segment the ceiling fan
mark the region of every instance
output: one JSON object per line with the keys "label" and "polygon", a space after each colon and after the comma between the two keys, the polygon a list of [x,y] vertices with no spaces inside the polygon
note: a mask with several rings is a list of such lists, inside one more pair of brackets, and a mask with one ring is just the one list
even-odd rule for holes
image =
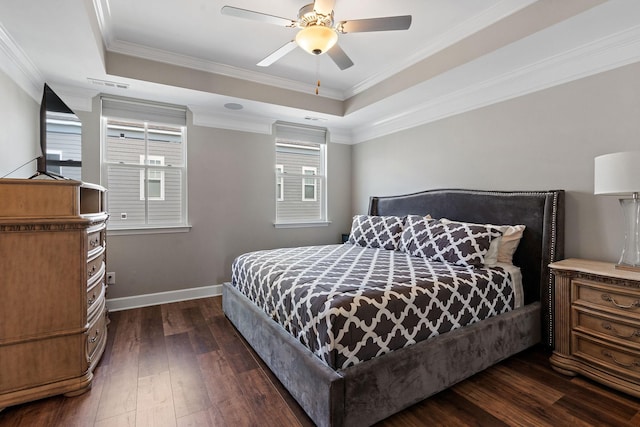
{"label": "ceiling fan", "polygon": [[272,64],[294,49],[299,46],[310,54],[317,55],[327,53],[340,69],[344,70],[354,65],[352,61],[337,43],[338,34],[396,30],[406,30],[410,27],[412,19],[411,15],[394,16],[334,22],[334,0],[316,0],[300,8],[297,19],[293,20],[263,13],[229,6],[224,6],[221,10],[222,14],[273,24],[281,26],[300,29],[296,35],[295,39],[290,41],[260,61],[257,65],[266,67]]}

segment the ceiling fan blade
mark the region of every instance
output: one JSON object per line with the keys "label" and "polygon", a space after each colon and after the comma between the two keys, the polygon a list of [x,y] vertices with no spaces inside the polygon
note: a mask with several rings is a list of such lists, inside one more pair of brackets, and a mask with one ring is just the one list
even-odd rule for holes
{"label": "ceiling fan blade", "polygon": [[224,6],[221,10],[222,14],[236,17],[246,19],[288,27],[292,27],[295,25],[295,21],[289,19],[276,16],[248,10],[238,8],[230,6]]}
{"label": "ceiling fan blade", "polygon": [[315,0],[313,9],[317,12],[325,15],[329,15],[333,11],[335,3],[335,0]]}
{"label": "ceiling fan blade", "polygon": [[341,70],[344,70],[354,65],[352,61],[337,43],[333,47],[326,52]]}
{"label": "ceiling fan blade", "polygon": [[278,60],[283,57],[297,47],[296,41],[292,40],[279,48],[275,51],[270,54],[258,63],[257,62],[257,66],[265,67],[269,66]]}
{"label": "ceiling fan blade", "polygon": [[402,15],[404,16],[383,17],[379,18],[363,19],[359,20],[343,21],[339,23],[337,30],[342,33],[365,32],[398,30],[406,30],[410,27],[412,20],[412,15]]}

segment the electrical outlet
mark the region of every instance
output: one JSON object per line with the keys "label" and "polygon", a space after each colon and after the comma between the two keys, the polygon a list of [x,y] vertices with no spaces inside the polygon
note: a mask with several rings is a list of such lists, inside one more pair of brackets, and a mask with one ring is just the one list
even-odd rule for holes
{"label": "electrical outlet", "polygon": [[107,272],[107,285],[115,285],[115,283],[116,277],[115,272]]}

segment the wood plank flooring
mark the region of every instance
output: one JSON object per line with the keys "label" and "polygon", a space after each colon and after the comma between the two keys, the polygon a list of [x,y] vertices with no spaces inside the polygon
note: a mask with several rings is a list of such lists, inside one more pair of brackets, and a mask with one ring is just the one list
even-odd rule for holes
{"label": "wood plank flooring", "polygon": [[[221,311],[221,297],[216,297],[111,313],[107,349],[95,373],[93,389],[75,398],[55,397],[7,408],[0,413],[0,426],[126,427],[131,426],[313,426],[312,422],[238,334]],[[548,362],[548,352],[542,348],[533,348],[513,357],[463,382],[379,423],[376,427],[418,426],[640,426],[640,401],[579,377],[570,378],[551,371]]]}

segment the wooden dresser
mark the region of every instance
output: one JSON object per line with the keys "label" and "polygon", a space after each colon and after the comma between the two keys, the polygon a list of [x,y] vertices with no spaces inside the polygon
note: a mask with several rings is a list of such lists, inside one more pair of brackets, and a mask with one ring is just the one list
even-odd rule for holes
{"label": "wooden dresser", "polygon": [[0,179],[0,408],[57,394],[71,396],[83,393],[91,387],[93,371],[106,345],[105,271],[106,259],[106,234],[105,189],[99,186],[68,180],[52,180]]}
{"label": "wooden dresser", "polygon": [[581,374],[609,386],[640,398],[640,273],[617,269],[610,263],[573,259],[568,259],[549,265],[555,277],[555,348],[550,360],[552,367],[559,372],[569,375]]}

